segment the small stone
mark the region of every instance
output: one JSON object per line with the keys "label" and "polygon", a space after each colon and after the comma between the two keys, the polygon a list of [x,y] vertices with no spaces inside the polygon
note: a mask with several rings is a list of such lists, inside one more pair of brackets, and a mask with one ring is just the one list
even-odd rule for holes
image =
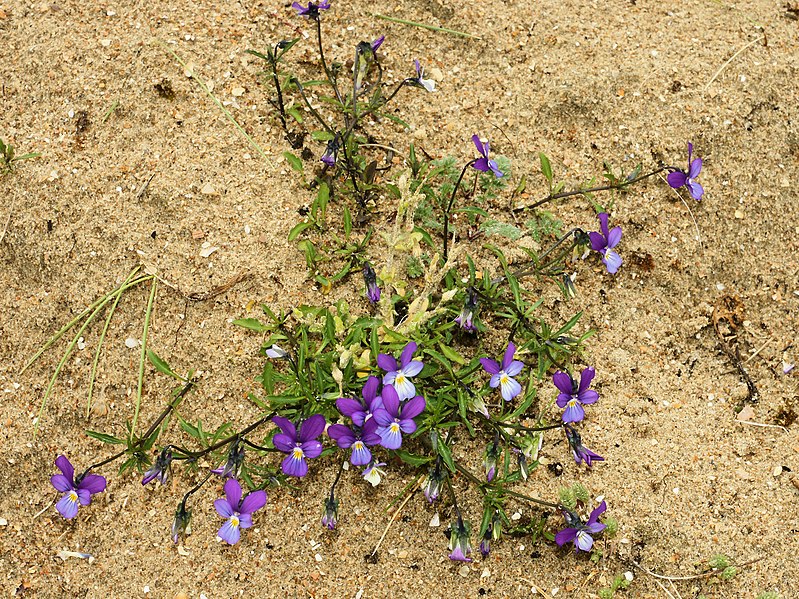
{"label": "small stone", "polygon": [[136,338],[129,337],[125,339],[125,343],[126,347],[132,349],[136,348],[139,344],[139,342]]}
{"label": "small stone", "polygon": [[484,568],[481,574],[481,579],[490,577],[490,571],[488,567]]}
{"label": "small stone", "polygon": [[205,235],[205,233],[201,230],[197,229],[192,231],[192,238],[196,240],[198,240],[202,239]]}
{"label": "small stone", "polygon": [[323,559],[322,555],[318,553],[316,554],[315,555],[315,559],[317,562],[321,562]]}
{"label": "small stone", "polygon": [[240,97],[244,95],[245,91],[246,90],[242,87],[236,87],[234,88],[233,88],[231,94],[235,97]]}
{"label": "small stone", "polygon": [[744,217],[744,213],[740,209],[736,209],[734,213],[735,218],[738,219],[743,219]]}
{"label": "small stone", "polygon": [[4,518],[0,518],[0,526],[7,526],[8,523],[6,519]]}
{"label": "small stone", "polygon": [[401,550],[397,553],[397,557],[400,559],[404,559],[408,557],[408,552],[405,550]]}
{"label": "small stone", "polygon": [[107,38],[105,39],[100,40],[101,45],[104,47],[110,47],[112,40]]}
{"label": "small stone", "polygon": [[464,565],[459,568],[458,572],[461,577],[468,577],[470,571],[469,566],[465,565]]}
{"label": "small stone", "polygon": [[212,184],[210,182],[206,182],[200,190],[202,194],[207,195],[216,195],[216,191]]}
{"label": "small stone", "polygon": [[219,250],[219,247],[215,246],[204,247],[200,252],[200,256],[204,258],[208,258],[209,257],[218,250]]}
{"label": "small stone", "polygon": [[189,599],[189,598],[188,594],[182,591],[180,591],[175,595],[174,599]]}
{"label": "small stone", "polygon": [[755,414],[754,410],[751,405],[747,405],[737,414],[737,420],[742,421],[748,421],[752,419]]}
{"label": "small stone", "polygon": [[783,470],[783,469],[782,465],[777,465],[772,469],[772,474],[774,477],[778,477],[782,474]]}
{"label": "small stone", "polygon": [[440,519],[439,514],[440,513],[436,512],[431,519],[429,525],[431,527],[439,527],[440,525]]}

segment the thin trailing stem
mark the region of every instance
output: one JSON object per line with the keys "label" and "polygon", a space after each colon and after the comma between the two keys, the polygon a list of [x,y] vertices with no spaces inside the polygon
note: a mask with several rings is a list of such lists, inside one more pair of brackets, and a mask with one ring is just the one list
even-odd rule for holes
{"label": "thin trailing stem", "polygon": [[142,395],[147,344],[150,326],[150,322],[154,300],[157,288],[157,279],[153,278],[144,320],[139,367],[136,402],[134,410],[134,414],[130,431],[130,439],[134,438],[142,399]]}
{"label": "thin trailing stem", "polygon": [[468,168],[475,164],[478,159],[473,159],[465,164],[458,178],[444,213],[444,220],[443,224],[444,228],[443,261],[446,263],[448,256],[449,228],[449,222],[450,214],[456,198],[456,195]]}

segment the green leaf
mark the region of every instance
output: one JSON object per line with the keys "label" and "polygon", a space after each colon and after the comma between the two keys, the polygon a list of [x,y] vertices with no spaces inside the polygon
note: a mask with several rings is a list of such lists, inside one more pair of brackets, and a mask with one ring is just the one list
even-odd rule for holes
{"label": "green leaf", "polygon": [[400,449],[395,451],[395,454],[404,462],[410,465],[415,466],[421,466],[430,463],[433,459],[432,457],[415,455],[405,450]]}
{"label": "green leaf", "polygon": [[439,346],[443,354],[450,360],[462,365],[465,365],[467,362],[459,353],[452,348],[447,345],[443,342],[439,342]]}
{"label": "green leaf", "polygon": [[551,187],[553,180],[553,176],[551,164],[547,156],[542,152],[539,155],[540,163],[541,167],[541,171],[547,180]]}
{"label": "green leaf", "polygon": [[298,123],[302,123],[303,122],[303,118],[299,110],[295,105],[294,107],[286,108],[286,113],[292,116]]}
{"label": "green leaf", "polygon": [[118,445],[124,445],[127,441],[124,439],[119,438],[112,435],[99,432],[95,431],[87,430],[86,432],[87,436],[98,440],[104,443]]}
{"label": "green leaf", "polygon": [[291,242],[295,240],[302,232],[314,225],[314,222],[310,221],[304,221],[296,224],[290,231],[288,237],[288,241]]}
{"label": "green leaf", "polygon": [[332,132],[321,130],[317,130],[312,132],[311,133],[311,138],[317,141],[327,141],[331,140],[335,137]]}
{"label": "green leaf", "polygon": [[438,452],[442,459],[446,465],[450,472],[455,473],[456,471],[453,459],[449,448],[443,441],[438,444]]}
{"label": "green leaf", "polygon": [[147,349],[146,353],[148,358],[158,371],[166,375],[178,379],[182,378],[174,372],[168,364],[150,349]]}
{"label": "green leaf", "polygon": [[352,230],[352,219],[350,211],[347,206],[343,206],[343,213],[344,227],[345,237],[348,239]]}
{"label": "green leaf", "polygon": [[328,185],[324,182],[320,184],[319,189],[311,210],[313,218],[319,223],[324,221],[327,207],[329,200],[329,195],[330,191]]}
{"label": "green leaf", "polygon": [[303,164],[300,158],[288,151],[283,152],[283,156],[289,164],[292,169],[300,173],[303,173]]}
{"label": "green leaf", "polygon": [[246,318],[244,319],[238,319],[233,321],[234,325],[240,326],[246,329],[258,332],[264,332],[270,329],[261,323],[258,319],[252,318]]}
{"label": "green leaf", "polygon": [[522,230],[510,224],[494,220],[487,220],[479,227],[487,236],[501,236],[515,241],[521,238],[524,234]]}

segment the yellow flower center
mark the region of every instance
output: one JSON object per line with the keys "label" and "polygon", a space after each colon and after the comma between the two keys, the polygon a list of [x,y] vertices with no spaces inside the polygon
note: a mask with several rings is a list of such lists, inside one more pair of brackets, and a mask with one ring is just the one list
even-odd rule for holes
{"label": "yellow flower center", "polygon": [[298,460],[303,458],[304,454],[303,450],[299,447],[295,447],[292,452],[292,456],[293,458]]}
{"label": "yellow flower center", "polygon": [[406,380],[406,376],[402,373],[400,373],[396,375],[395,380],[395,385],[401,386],[405,384]]}
{"label": "yellow flower center", "polygon": [[390,425],[390,430],[392,433],[396,433],[399,432],[400,428],[398,423],[395,422]]}
{"label": "yellow flower center", "polygon": [[240,520],[238,516],[234,514],[234,515],[230,517],[230,522],[232,526],[232,527],[237,528],[239,527]]}
{"label": "yellow flower center", "polygon": [[500,380],[501,385],[507,385],[509,381],[510,377],[505,373],[502,373]]}
{"label": "yellow flower center", "polygon": [[364,447],[364,445],[362,441],[355,441],[357,442],[353,443],[353,448],[356,450],[362,450]]}
{"label": "yellow flower center", "polygon": [[78,500],[78,495],[76,491],[72,489],[69,493],[69,498],[71,502],[77,502]]}

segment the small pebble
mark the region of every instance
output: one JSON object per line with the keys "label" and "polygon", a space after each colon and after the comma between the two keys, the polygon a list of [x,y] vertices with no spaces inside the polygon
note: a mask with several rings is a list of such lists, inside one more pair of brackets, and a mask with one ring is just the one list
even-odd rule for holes
{"label": "small pebble", "polygon": [[465,565],[460,567],[458,572],[460,576],[465,577],[463,578],[468,577],[470,571],[469,566]]}
{"label": "small pebble", "polygon": [[129,337],[125,339],[125,346],[131,349],[135,348],[139,345],[139,341],[137,339],[130,337]]}

